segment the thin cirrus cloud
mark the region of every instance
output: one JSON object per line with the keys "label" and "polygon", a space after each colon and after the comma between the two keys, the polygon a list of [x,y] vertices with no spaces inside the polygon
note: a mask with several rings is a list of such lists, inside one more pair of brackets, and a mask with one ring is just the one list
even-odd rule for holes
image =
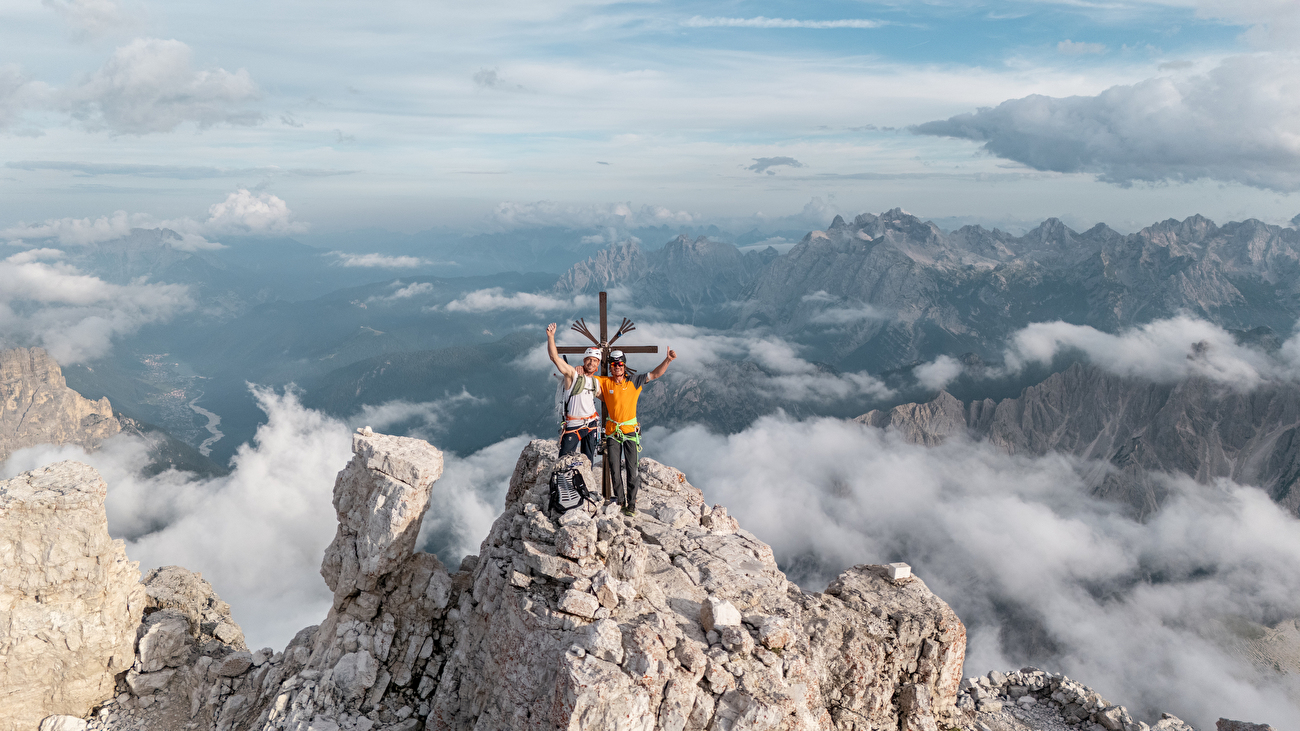
{"label": "thin cirrus cloud", "polygon": [[86,176],[122,175],[149,178],[191,180],[234,177],[287,175],[303,177],[329,177],[357,174],[358,170],[339,170],[315,168],[283,168],[273,166],[238,168],[224,168],[208,166],[190,166],[147,164],[74,162],[41,160],[7,161],[5,167],[17,170],[70,172]]}
{"label": "thin cirrus cloud", "polygon": [[805,20],[778,18],[771,18],[760,16],[752,18],[714,17],[695,16],[684,21],[682,25],[695,28],[712,27],[758,28],[765,29],[875,29],[889,24],[884,21],[864,19]]}
{"label": "thin cirrus cloud", "polygon": [[1093,174],[1103,181],[1128,186],[1135,183],[1188,182],[1204,179],[1234,183],[1281,192],[1300,190],[1300,57],[1272,53],[1228,57],[1206,74],[1155,77],[1135,84],[1113,86],[1094,96],[1051,97],[1038,94],[1006,101],[996,107],[921,124],[912,129],[919,134],[981,141],[983,151],[1044,171]]}
{"label": "thin cirrus cloud", "polygon": [[42,0],[42,4],[56,12],[67,25],[74,38],[81,40],[97,38],[128,28],[135,24],[136,20],[131,14],[124,11],[119,4],[110,0]]}

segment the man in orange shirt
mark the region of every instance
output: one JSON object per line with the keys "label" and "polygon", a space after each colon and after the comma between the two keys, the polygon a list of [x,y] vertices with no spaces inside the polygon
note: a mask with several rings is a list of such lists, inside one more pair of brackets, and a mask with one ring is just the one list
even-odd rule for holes
{"label": "man in orange shirt", "polygon": [[[636,408],[641,390],[647,382],[663,377],[669,364],[678,356],[670,347],[665,359],[652,371],[627,378],[626,357],[620,350],[610,351],[609,364],[610,376],[596,376],[601,388],[601,396],[606,406],[608,414],[605,426],[606,442],[606,467],[610,472],[616,498],[622,506],[624,515],[635,515],[636,498],[639,487],[638,459],[640,448],[640,429],[637,421]],[[626,471],[627,490],[625,495],[623,475]]]}

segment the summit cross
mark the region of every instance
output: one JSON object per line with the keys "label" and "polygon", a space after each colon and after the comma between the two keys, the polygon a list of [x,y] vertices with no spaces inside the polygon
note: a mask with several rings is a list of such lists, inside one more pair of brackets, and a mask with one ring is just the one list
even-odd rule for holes
{"label": "summit cross", "polygon": [[[611,350],[617,349],[627,353],[647,354],[660,352],[657,346],[620,345],[615,349],[614,344],[624,335],[635,329],[633,321],[623,317],[622,323],[612,338],[608,337],[607,308],[607,293],[602,290],[599,294],[599,340],[590,330],[582,317],[572,324],[570,329],[585,336],[602,352],[600,374],[608,377],[608,363]],[[608,467],[607,440],[602,437],[600,452],[605,456],[602,460],[602,494],[605,499],[613,498],[611,476]],[[558,354],[584,354],[587,347],[566,346],[557,347]],[[603,434],[607,411],[602,398],[601,405],[601,430]],[[629,367],[625,371],[630,375],[635,371]]]}

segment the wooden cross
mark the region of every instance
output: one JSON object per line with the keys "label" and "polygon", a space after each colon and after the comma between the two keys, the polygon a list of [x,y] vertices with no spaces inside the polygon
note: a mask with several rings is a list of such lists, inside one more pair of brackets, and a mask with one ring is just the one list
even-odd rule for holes
{"label": "wooden cross", "polygon": [[[607,293],[603,291],[599,293],[599,339],[591,332],[582,318],[572,324],[570,329],[582,334],[601,350],[601,376],[608,376],[609,351],[616,349],[629,353],[659,353],[659,346],[635,346],[621,345],[616,348],[612,347],[623,335],[635,329],[634,323],[625,317],[613,338],[608,338],[607,317]],[[612,486],[608,463],[610,458],[606,451],[607,441],[603,436],[607,413],[603,398],[601,404],[601,419],[600,430],[602,435],[600,452],[605,455],[602,464],[602,494],[607,499],[613,498]],[[559,354],[584,354],[587,347],[566,346],[556,348]],[[629,367],[624,370],[629,376],[635,371]]]}

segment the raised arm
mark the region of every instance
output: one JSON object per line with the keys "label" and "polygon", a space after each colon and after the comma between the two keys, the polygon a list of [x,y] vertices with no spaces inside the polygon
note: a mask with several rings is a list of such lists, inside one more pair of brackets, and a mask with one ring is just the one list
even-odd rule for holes
{"label": "raised arm", "polygon": [[663,376],[671,362],[676,359],[677,355],[673,349],[669,348],[665,359],[654,369],[647,374],[647,381],[652,381]]}
{"label": "raised arm", "polygon": [[548,341],[548,350],[550,358],[560,372],[565,378],[566,385],[571,384],[573,379],[576,375],[576,370],[561,358],[556,345],[555,340],[556,324],[551,322],[546,329]]}

